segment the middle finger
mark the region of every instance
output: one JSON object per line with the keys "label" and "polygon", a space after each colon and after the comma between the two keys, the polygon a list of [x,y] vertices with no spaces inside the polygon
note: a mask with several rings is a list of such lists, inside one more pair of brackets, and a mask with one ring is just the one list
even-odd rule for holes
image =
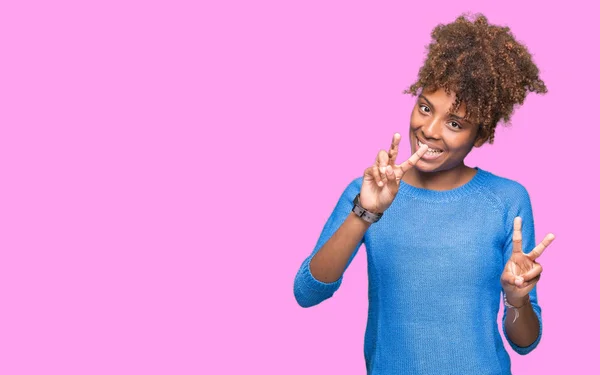
{"label": "middle finger", "polygon": [[376,160],[376,164],[378,168],[384,168],[388,165],[389,161],[389,157],[388,152],[383,149],[378,152]]}
{"label": "middle finger", "polygon": [[395,133],[393,137],[392,143],[390,147],[390,149],[388,153],[389,157],[389,165],[392,166],[394,165],[398,154],[399,142],[400,144],[401,137],[399,133]]}
{"label": "middle finger", "polygon": [[387,152],[384,150],[380,150],[377,157],[377,161],[376,163],[380,178],[384,184],[388,183],[387,182],[386,168],[388,164],[389,160],[389,156]]}

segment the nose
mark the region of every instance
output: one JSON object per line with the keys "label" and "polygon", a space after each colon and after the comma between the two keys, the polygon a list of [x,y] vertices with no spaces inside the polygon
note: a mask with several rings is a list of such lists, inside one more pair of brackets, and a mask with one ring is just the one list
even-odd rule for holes
{"label": "nose", "polygon": [[442,123],[442,119],[437,119],[435,118],[427,122],[421,127],[423,135],[426,138],[434,139],[438,139],[441,137],[441,133],[443,124]]}

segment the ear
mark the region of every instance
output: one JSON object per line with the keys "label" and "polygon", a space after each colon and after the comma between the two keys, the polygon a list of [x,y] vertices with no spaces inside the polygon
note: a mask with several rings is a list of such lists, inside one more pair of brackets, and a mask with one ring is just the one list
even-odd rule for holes
{"label": "ear", "polygon": [[479,127],[474,144],[474,147],[480,147],[484,144],[486,143],[488,137],[480,130],[483,128]]}
{"label": "ear", "polygon": [[486,140],[486,139],[480,137],[475,140],[474,147],[478,148],[485,144]]}

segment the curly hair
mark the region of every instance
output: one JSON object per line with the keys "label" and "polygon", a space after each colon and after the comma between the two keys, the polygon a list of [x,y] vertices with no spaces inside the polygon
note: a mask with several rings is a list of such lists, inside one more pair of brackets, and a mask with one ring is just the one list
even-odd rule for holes
{"label": "curly hair", "polygon": [[488,24],[487,18],[480,13],[472,23],[467,18],[468,13],[463,13],[452,23],[446,25],[438,24],[431,33],[432,41],[427,47],[428,55],[418,74],[418,80],[403,93],[417,95],[419,89],[436,90],[442,87],[448,93],[453,90],[457,95],[451,111],[456,111],[464,100],[466,107],[466,119],[479,125],[478,136],[493,145],[496,124],[502,119],[507,126],[517,104],[522,105],[528,92],[546,93],[547,89],[544,83],[539,77],[539,71],[525,45],[517,42],[508,27],[502,27]]}

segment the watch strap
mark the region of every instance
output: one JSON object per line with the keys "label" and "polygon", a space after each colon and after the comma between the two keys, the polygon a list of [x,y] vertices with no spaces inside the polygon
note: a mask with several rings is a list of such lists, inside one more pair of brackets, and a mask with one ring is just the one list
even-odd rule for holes
{"label": "watch strap", "polygon": [[365,221],[370,223],[374,223],[380,220],[384,213],[374,213],[367,210],[360,205],[360,193],[356,195],[354,202],[354,206],[352,210],[356,215]]}

